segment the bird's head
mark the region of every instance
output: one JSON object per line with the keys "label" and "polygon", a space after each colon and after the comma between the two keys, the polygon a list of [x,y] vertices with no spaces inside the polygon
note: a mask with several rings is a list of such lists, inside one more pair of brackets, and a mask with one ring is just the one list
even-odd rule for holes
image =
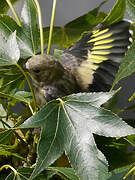
{"label": "bird's head", "polygon": [[51,82],[55,80],[55,81],[62,75],[63,71],[62,71],[63,69],[61,65],[58,60],[54,57],[50,55],[44,54],[40,55],[38,55],[34,56],[27,61],[25,65],[25,69],[31,74],[34,79],[35,80],[39,83],[45,83],[47,85]]}

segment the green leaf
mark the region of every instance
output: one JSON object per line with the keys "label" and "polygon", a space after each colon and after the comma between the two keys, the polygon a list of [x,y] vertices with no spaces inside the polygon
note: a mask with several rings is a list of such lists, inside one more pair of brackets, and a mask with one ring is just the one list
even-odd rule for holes
{"label": "green leaf", "polygon": [[21,13],[22,23],[22,30],[25,35],[26,35],[30,42],[29,43],[30,47],[32,50],[33,54],[36,54],[38,49],[39,49],[40,41],[40,36],[38,27],[37,22],[37,13],[34,2],[31,0],[25,0],[24,3],[24,5]]}
{"label": "green leaf", "polygon": [[0,49],[0,66],[3,66],[12,65],[16,64],[20,57],[20,51],[18,47],[18,45],[16,39],[16,32],[15,32],[13,33],[9,36],[9,37],[7,41],[5,41],[1,36],[0,39],[1,44]]}
{"label": "green leaf", "polygon": [[[20,168],[17,170],[19,178],[16,176],[15,175],[13,172],[8,175],[6,179],[7,180],[14,180],[12,179],[17,180],[24,180],[28,179],[32,172],[32,168],[24,167],[26,168]],[[55,172],[48,170],[47,170],[43,172],[35,178],[33,179],[36,180],[48,180],[55,174],[57,174]]]}
{"label": "green leaf", "polygon": [[16,68],[16,66],[11,66],[9,67],[5,67],[0,69],[0,75],[2,78],[0,80],[0,97],[6,98],[15,99],[18,101],[22,101],[28,103],[30,100],[30,94],[25,95],[27,94],[22,93],[23,97],[20,97],[20,96],[17,91],[18,90],[24,89],[25,82],[26,82],[23,75],[22,74],[19,69]]}
{"label": "green leaf", "polygon": [[4,129],[8,127],[6,126],[11,127],[15,126],[14,125],[12,121],[8,121],[7,118],[7,113],[3,107],[1,103],[0,105],[0,128]]}
{"label": "green leaf", "polygon": [[21,53],[21,55],[28,56],[32,55],[33,54],[31,49],[30,46],[29,40],[27,36],[23,33],[21,27],[19,27],[17,23],[10,17],[7,15],[0,15],[0,38],[8,39],[8,38],[12,32],[13,33],[16,29],[16,34],[17,32],[16,36],[18,43]]}
{"label": "green leaf", "polygon": [[58,167],[50,167],[47,169],[51,169],[50,170],[55,172],[55,173],[59,175],[60,174],[64,175],[64,176],[70,180],[79,180],[79,178],[75,173],[75,172],[72,168],[68,168],[64,167],[66,168]]}
{"label": "green leaf", "polygon": [[[50,44],[55,45],[61,47],[65,47],[62,45],[66,43],[66,38],[64,30],[62,27],[54,27],[53,30],[52,39],[52,43]],[[47,28],[43,28],[44,38],[44,44],[48,44],[49,35],[50,27],[45,27]]]}
{"label": "green leaf", "polygon": [[128,13],[130,17],[134,22],[135,20],[135,1],[133,0],[126,0],[126,10]]}
{"label": "green leaf", "polygon": [[[86,14],[68,23],[63,27],[54,27],[53,31],[52,44],[57,46],[62,47],[68,48],[70,46],[78,40],[80,39],[81,34],[87,31],[87,33],[92,30],[93,26],[94,27],[102,21],[106,15],[103,13],[99,13],[100,7],[107,1],[103,1],[99,6]],[[49,31],[50,28],[48,27],[46,28],[44,28],[44,43],[46,44],[48,43]]]}
{"label": "green leaf", "polygon": [[[33,35],[31,34],[31,37],[30,34],[31,32],[27,32],[28,28],[28,24],[27,27],[27,28],[25,27],[27,26],[23,27],[18,26],[18,25],[12,18],[7,15],[0,15],[0,39],[8,39],[8,38],[12,32],[13,33],[16,29],[16,36],[17,40],[20,50],[21,56],[30,57],[28,56],[33,56],[35,52],[32,52],[35,50],[34,47]],[[34,36],[36,37],[39,35],[37,34]],[[29,26],[29,30],[31,29]],[[35,22],[34,20],[33,24]]]}
{"label": "green leaf", "polygon": [[114,87],[118,82],[119,81],[124,78],[130,75],[134,72],[135,72],[135,42],[133,42],[130,48],[126,54],[126,55],[123,60],[121,64],[118,72],[116,76],[112,87]]}
{"label": "green leaf", "polygon": [[117,0],[117,1],[114,6],[104,20],[103,23],[104,26],[109,25],[111,24],[119,21],[122,20],[125,12],[126,4],[125,0]]}
{"label": "green leaf", "polygon": [[13,133],[13,130],[10,129],[5,131],[0,132],[0,144],[8,144],[9,140],[10,141],[12,133]]}
{"label": "green leaf", "polygon": [[18,140],[16,139],[14,143],[15,144],[9,145],[0,144],[0,148],[4,150],[11,150],[15,149],[18,145]]}
{"label": "green leaf", "polygon": [[105,108],[112,111],[113,112],[117,114],[123,111],[124,110],[117,107],[119,106],[117,106],[120,99],[120,89],[122,88],[118,89],[114,96],[106,103],[104,104],[104,108]]}
{"label": "green leaf", "polygon": [[[106,179],[109,180],[123,180],[123,178],[128,171],[129,171],[132,166],[133,165],[130,165],[120,168],[114,170],[109,173],[110,177]],[[133,178],[134,180],[133,176],[134,178],[134,174],[131,179],[131,177],[130,175],[127,179],[126,177],[126,180],[131,180]]]}
{"label": "green leaf", "polygon": [[[46,167],[53,163],[59,157],[60,157],[63,152],[64,148],[64,141],[62,137],[61,139],[62,133],[61,135],[61,130],[63,123],[59,124],[60,119],[59,118],[59,105],[55,103],[51,103],[50,106],[45,109],[45,112],[42,112],[46,114],[45,118],[41,117],[48,123],[47,127],[41,120],[42,128],[43,128],[42,131],[41,140],[38,146],[38,158],[37,167],[34,172],[33,177],[40,173]],[[38,119],[38,114],[36,114],[36,115]],[[46,141],[45,141],[42,139],[46,139]],[[54,121],[51,120],[54,118]],[[37,126],[39,126],[38,124]]]}
{"label": "green leaf", "polygon": [[[2,14],[6,13],[9,9],[9,7],[6,1],[7,0],[1,0],[0,3],[0,13]],[[20,0],[10,0],[13,5],[15,3]]]}
{"label": "green leaf", "polygon": [[130,135],[132,136],[127,136],[125,139],[133,146],[135,147],[135,135]]}
{"label": "green leaf", "polygon": [[[11,93],[10,91],[8,94],[8,90],[6,93],[3,88],[1,89],[0,90],[0,97],[8,98],[9,99],[13,99],[17,101],[18,102],[23,102],[27,104],[31,104],[30,103],[32,100],[32,96],[31,92],[28,92],[20,90],[13,89]],[[6,86],[5,88],[7,88]]]}
{"label": "green leaf", "polygon": [[98,150],[94,140],[93,133],[103,136],[110,137],[121,137],[133,134],[135,134],[135,130],[131,127],[127,125],[124,121],[110,111],[100,107],[104,103],[111,98],[113,94],[107,93],[79,93],[63,98],[63,100],[56,100],[49,103],[40,111],[35,115],[30,118],[25,122],[21,126],[21,128],[40,127],[42,128],[41,138],[38,147],[38,157],[35,170],[33,172],[30,178],[30,180],[37,176],[38,174],[51,164],[65,151],[69,159],[72,166],[75,170],[81,180],[103,180],[107,177],[108,166],[107,162],[103,154]]}
{"label": "green leaf", "polygon": [[23,102],[29,104],[30,104],[30,103],[32,100],[32,96],[31,92],[21,91],[16,91],[13,95],[12,97],[18,101]]}

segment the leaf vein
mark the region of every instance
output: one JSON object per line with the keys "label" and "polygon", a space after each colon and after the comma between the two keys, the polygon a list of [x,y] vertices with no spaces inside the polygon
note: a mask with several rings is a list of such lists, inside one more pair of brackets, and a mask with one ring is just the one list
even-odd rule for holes
{"label": "leaf vein", "polygon": [[55,132],[54,137],[51,144],[45,157],[42,161],[41,159],[41,163],[39,167],[38,166],[39,170],[41,166],[42,167],[43,164],[51,150],[51,149],[54,144],[57,134],[59,125],[59,119],[60,121],[59,117],[60,111],[60,106],[59,106],[57,120],[56,128]]}

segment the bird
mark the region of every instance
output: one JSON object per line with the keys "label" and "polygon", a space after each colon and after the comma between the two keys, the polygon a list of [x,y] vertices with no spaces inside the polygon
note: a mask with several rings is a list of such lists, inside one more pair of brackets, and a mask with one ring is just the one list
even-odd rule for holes
{"label": "bird", "polygon": [[84,92],[106,92],[110,90],[116,74],[118,70],[123,58],[129,47],[131,43],[131,34],[129,29],[130,25],[130,22],[123,20],[122,21],[116,22],[110,25],[104,27],[103,25],[91,31],[86,34],[79,40],[77,42],[67,49],[65,49],[63,53],[58,59],[52,55],[45,54],[39,54],[32,57],[27,61],[25,65],[25,69],[30,73],[33,78],[33,87],[37,103],[41,109],[48,101],[59,98],[75,93]]}

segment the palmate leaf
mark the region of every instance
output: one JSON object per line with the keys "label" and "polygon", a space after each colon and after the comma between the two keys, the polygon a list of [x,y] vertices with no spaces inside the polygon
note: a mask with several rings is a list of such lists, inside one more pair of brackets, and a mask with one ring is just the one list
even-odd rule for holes
{"label": "palmate leaf", "polygon": [[9,35],[15,31],[16,29],[16,36],[19,47],[20,48],[21,56],[23,56],[27,57],[32,56],[37,53],[40,43],[40,38],[37,23],[37,14],[35,6],[33,1],[31,0],[26,0],[23,7],[21,15],[22,19],[22,27],[18,26],[18,25],[12,18],[7,15],[0,15],[0,38],[8,39]]}
{"label": "palmate leaf", "polygon": [[135,134],[135,130],[129,126],[117,116],[110,111],[100,107],[104,103],[111,98],[113,94],[107,93],[78,93],[80,94],[73,95],[63,98],[63,100],[56,100],[49,103],[40,111],[35,115],[31,117],[25,122],[21,126],[21,128],[41,127],[42,131],[40,141],[38,145],[38,157],[36,167],[31,176],[30,179],[32,179],[38,175],[42,171],[51,164],[65,151],[73,168],[74,168],[81,180],[105,180],[108,174],[108,165],[106,160],[104,156],[97,148],[96,144],[94,140],[93,133],[96,134],[108,137],[121,137],[133,134]]}
{"label": "palmate leaf", "polygon": [[[80,37],[82,33],[87,31],[87,32],[92,30],[93,26],[94,27],[102,21],[106,15],[105,13],[99,12],[100,8],[106,1],[107,0],[105,0],[96,8],[84,15],[68,23],[63,27],[54,27],[53,31],[52,44],[55,45],[60,46],[58,47],[63,47],[67,48],[77,41]],[[47,44],[48,42],[49,32],[50,28],[49,27],[45,27],[47,28],[44,28],[44,43]]]}
{"label": "palmate leaf", "polygon": [[24,33],[22,30],[22,28],[18,26],[18,25],[12,18],[7,15],[0,15],[0,36],[2,36],[2,38],[7,39],[8,39],[9,35],[16,30],[16,36],[18,43],[21,53],[22,56],[29,56],[33,55],[33,54],[31,46],[29,39]]}
{"label": "palmate leaf", "polygon": [[24,3],[24,5],[21,13],[22,25],[22,30],[29,40],[29,44],[32,50],[32,53],[35,54],[36,54],[40,44],[40,38],[38,26],[37,21],[37,13],[36,8],[34,4],[33,0],[25,0]]}

